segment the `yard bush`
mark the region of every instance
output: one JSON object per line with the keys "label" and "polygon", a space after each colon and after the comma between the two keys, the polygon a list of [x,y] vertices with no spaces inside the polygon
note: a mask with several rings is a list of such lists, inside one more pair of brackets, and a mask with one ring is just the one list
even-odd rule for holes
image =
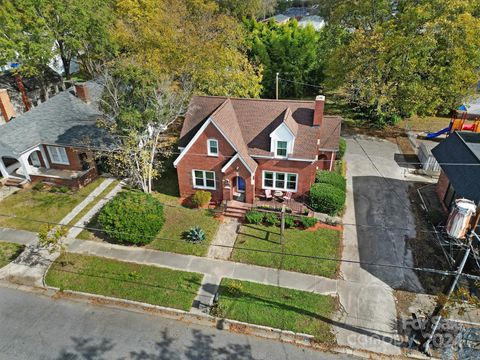
{"label": "yard bush", "polygon": [[200,190],[195,192],[192,199],[193,204],[198,207],[203,207],[207,206],[210,202],[212,196],[210,192],[202,190]]}
{"label": "yard bush", "polygon": [[289,215],[285,215],[285,227],[288,228],[294,227],[295,223],[295,218],[293,216]]}
{"label": "yard bush", "polygon": [[264,218],[264,214],[261,212],[253,210],[251,210],[247,212],[245,216],[248,223],[253,224],[260,224],[262,223]]}
{"label": "yard bush", "polygon": [[279,218],[278,218],[277,214],[273,213],[266,213],[264,219],[266,224],[271,226],[275,226],[279,224],[280,222]]}
{"label": "yard bush", "polygon": [[190,242],[197,243],[204,241],[206,237],[205,233],[201,227],[197,225],[188,230],[185,235],[186,240]]}
{"label": "yard bush", "polygon": [[341,159],[343,158],[346,151],[346,146],[347,148],[346,142],[344,138],[340,138],[339,141],[339,149],[337,153],[337,159]]}
{"label": "yard bush", "polygon": [[300,222],[304,228],[308,228],[312,227],[317,223],[317,219],[313,217],[307,217],[305,216],[300,218]]}
{"label": "yard bush", "polygon": [[325,213],[334,216],[341,212],[344,206],[346,196],[345,192],[338,188],[330,184],[326,183],[317,183],[312,186],[310,190],[309,201],[310,205],[315,211]]}
{"label": "yard bush", "polygon": [[122,192],[104,206],[98,217],[99,222],[110,237],[121,243],[143,245],[151,242],[161,229],[164,223],[163,207],[161,203],[149,194],[138,192]]}
{"label": "yard bush", "polygon": [[346,190],[346,179],[342,176],[339,174],[335,172],[324,170],[319,170],[316,174],[315,182],[318,183],[322,183],[329,184],[343,191],[344,193]]}
{"label": "yard bush", "polygon": [[45,184],[44,183],[40,181],[41,182],[38,182],[31,188],[36,191],[42,191],[45,186]]}

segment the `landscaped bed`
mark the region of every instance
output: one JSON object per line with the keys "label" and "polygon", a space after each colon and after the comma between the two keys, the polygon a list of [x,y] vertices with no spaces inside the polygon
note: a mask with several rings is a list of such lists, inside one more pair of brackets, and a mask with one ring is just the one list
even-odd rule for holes
{"label": "landscaped bed", "polygon": [[[339,254],[340,232],[328,229],[319,229],[314,231],[295,229],[286,229],[284,236],[284,244],[282,245],[280,237],[280,228],[275,226],[270,226],[250,224],[246,224],[241,226],[231,258],[234,261],[276,268],[323,276],[332,278],[335,276],[338,264],[337,262],[311,258],[278,254],[272,254],[271,252],[291,253],[309,256],[332,258],[338,258]],[[242,250],[241,248],[259,249],[265,252]]]}
{"label": "landscaped bed", "polygon": [[12,216],[16,216],[16,218],[0,216],[0,227],[6,227],[26,230],[34,232],[38,232],[42,221],[57,223],[61,220],[77,205],[82,201],[98,186],[105,180],[103,178],[99,178],[80,190],[70,193],[52,192],[41,190],[27,189],[23,189],[13,194],[1,201],[1,214]]}
{"label": "landscaped bed", "polygon": [[0,241],[0,268],[6,265],[17,258],[19,254],[23,251],[24,247],[25,246],[21,245],[15,243]]}
{"label": "landscaped bed", "polygon": [[60,288],[138,301],[156,305],[171,307],[189,311],[200,285],[202,274],[174,270],[113,260],[94,256],[89,256],[70,253],[65,253],[56,260],[47,273],[46,280],[47,285]]}
{"label": "landscaped bed", "polygon": [[222,279],[219,291],[219,301],[217,307],[213,309],[213,314],[230,319],[287,330],[314,335],[317,341],[327,343],[333,342],[334,336],[331,331],[331,327],[328,322],[336,308],[335,299],[332,297],[301,291],[243,281],[228,279]]}

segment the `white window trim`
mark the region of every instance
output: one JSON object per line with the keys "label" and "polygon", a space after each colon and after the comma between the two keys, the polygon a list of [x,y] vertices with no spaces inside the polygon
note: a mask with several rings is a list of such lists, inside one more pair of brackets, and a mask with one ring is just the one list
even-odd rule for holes
{"label": "white window trim", "polygon": [[[208,156],[217,156],[218,158],[219,152],[219,145],[218,140],[214,139],[208,139],[207,142],[207,146]],[[215,142],[216,144],[217,151],[216,153],[212,153],[210,147],[210,142]]]}
{"label": "white window trim", "polygon": [[[69,161],[68,160],[68,156],[65,148],[64,147],[54,146],[47,145],[46,147],[48,152],[51,163],[56,164],[66,165],[70,165]],[[57,156],[61,159],[62,159],[64,153],[66,160],[67,161],[55,161],[53,156],[52,155],[52,151],[55,151]],[[62,155],[59,153],[63,151]]]}
{"label": "white window trim", "polygon": [[[298,173],[280,172],[267,170],[263,170],[262,173],[262,189],[278,190],[282,191],[291,192],[297,192],[298,188],[299,177]],[[275,186],[276,182],[276,174],[284,174],[285,176],[284,184],[285,184],[283,188],[280,188]],[[294,175],[296,176],[295,189],[288,189],[287,187],[287,183],[288,175]],[[265,173],[273,173],[273,187],[265,186]]]}
{"label": "white window trim", "polygon": [[[206,170],[195,169],[193,170],[192,171],[192,178],[193,188],[211,190],[216,190],[216,175],[214,171]],[[196,185],[195,180],[196,179],[195,175],[195,171],[199,171],[203,173],[203,180],[205,185],[204,186],[200,186]],[[214,177],[213,180],[214,182],[214,186],[212,187],[206,186],[206,173],[208,172],[213,173]]]}
{"label": "white window trim", "polygon": [[[285,140],[275,140],[275,149],[274,156],[275,158],[279,158],[286,159],[288,156],[289,142]],[[278,155],[278,144],[279,142],[283,142],[286,143],[286,149],[285,147],[286,154],[284,155]]]}

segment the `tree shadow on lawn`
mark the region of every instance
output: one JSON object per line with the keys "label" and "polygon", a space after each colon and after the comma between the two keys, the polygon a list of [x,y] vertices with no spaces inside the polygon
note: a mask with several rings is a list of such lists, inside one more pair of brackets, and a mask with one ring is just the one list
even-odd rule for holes
{"label": "tree shadow on lawn", "polygon": [[[281,243],[280,240],[276,241],[270,239],[271,235],[276,235],[280,236],[280,232],[269,231],[262,229],[259,228],[253,225],[246,224],[242,224],[237,232],[238,235],[242,235],[248,237],[257,239],[261,240],[278,245],[282,244]],[[250,228],[256,230],[254,231],[263,232],[266,234],[263,237],[248,233],[240,231],[242,227]]]}
{"label": "tree shadow on lawn", "polygon": [[[397,340],[389,336],[385,336],[362,327],[358,327],[337,321],[324,316],[299,307],[294,306],[261,297],[239,290],[238,289],[234,297],[236,302],[248,302],[251,300],[264,303],[268,306],[310,317],[339,328],[342,328],[359,334],[360,335],[371,337],[402,348],[407,348],[409,343]],[[220,285],[219,291],[220,293],[220,302],[222,297],[222,290],[228,292],[225,286]],[[391,324],[392,331],[397,330],[398,326],[397,321]],[[288,331],[292,329],[284,329]]]}
{"label": "tree shadow on lawn", "polygon": [[133,350],[126,354],[114,354],[112,353],[117,345],[110,339],[105,337],[98,339],[91,337],[86,338],[74,337],[70,337],[73,343],[72,348],[63,349],[56,360],[87,359],[91,360],[107,358],[114,359],[121,359],[130,358],[134,360],[179,360],[183,359],[194,360],[214,359],[237,360],[253,360],[251,346],[247,344],[240,344],[230,343],[225,346],[216,346],[214,342],[215,335],[206,334],[200,330],[194,329],[191,330],[191,340],[189,346],[182,346],[182,343],[174,344],[179,338],[168,335],[168,329],[163,329],[160,334],[161,339],[153,344],[153,349],[145,350]]}

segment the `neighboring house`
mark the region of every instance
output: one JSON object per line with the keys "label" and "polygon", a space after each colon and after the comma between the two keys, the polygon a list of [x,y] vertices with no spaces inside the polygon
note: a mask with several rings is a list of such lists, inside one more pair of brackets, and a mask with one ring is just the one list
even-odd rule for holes
{"label": "neighboring house", "polygon": [[268,22],[271,19],[273,19],[273,21],[279,24],[283,24],[287,23],[290,19],[290,16],[286,16],[282,14],[278,14],[276,15],[271,17],[265,20],[264,21],[264,22]]}
{"label": "neighboring house", "polygon": [[317,15],[312,15],[314,16],[306,16],[301,19],[297,24],[301,27],[305,27],[310,24],[311,25],[312,25],[314,29],[318,31],[322,29],[325,25],[324,19]]}
{"label": "neighboring house", "polygon": [[480,134],[469,132],[454,132],[433,149],[432,153],[440,165],[442,170],[437,185],[437,193],[442,203],[446,209],[450,208],[455,199],[460,198],[465,198],[473,201],[477,204],[480,200]]}
{"label": "neighboring house", "polygon": [[274,191],[291,192],[294,199],[301,199],[314,182],[316,171],[320,169],[333,170],[341,129],[341,118],[332,116],[324,116],[324,96],[318,96],[315,101],[298,101],[195,96],[191,101],[182,129],[179,144],[180,154],[174,162],[178,174],[180,195],[187,198],[200,189],[211,191],[213,201],[230,200],[234,199],[252,203],[256,197],[261,197],[267,189]]}
{"label": "neighboring house", "polygon": [[61,185],[65,185],[77,188],[85,185],[97,176],[97,171],[94,157],[91,150],[109,143],[106,131],[95,124],[102,114],[98,109],[98,101],[103,87],[93,82],[89,82],[75,85],[75,87],[59,93],[29,111],[17,116],[14,108],[5,89],[0,90],[0,112],[7,123],[0,125],[0,171],[4,181],[13,185],[24,182],[34,182],[42,180]]}

